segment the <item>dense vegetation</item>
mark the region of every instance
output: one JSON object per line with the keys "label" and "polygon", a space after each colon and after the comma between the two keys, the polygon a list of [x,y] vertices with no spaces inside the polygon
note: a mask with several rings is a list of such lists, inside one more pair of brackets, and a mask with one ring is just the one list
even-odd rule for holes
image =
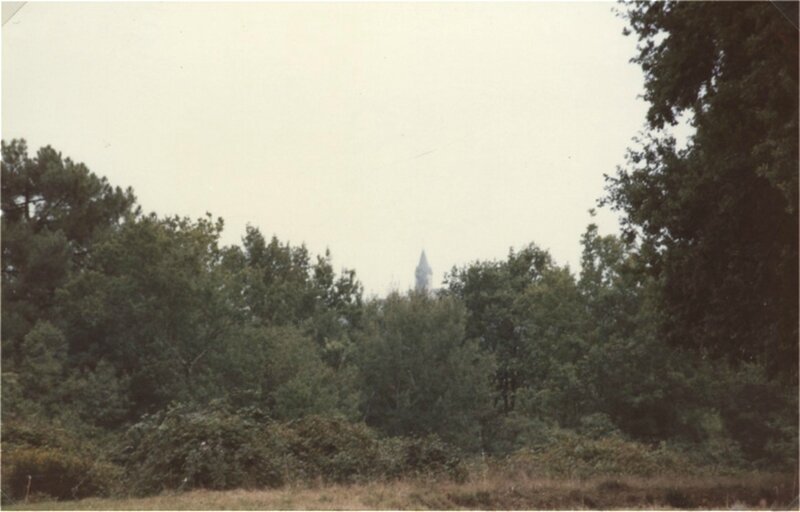
{"label": "dense vegetation", "polygon": [[[334,271],[329,253],[318,257],[249,226],[240,245],[220,246],[223,219],[166,217],[143,213],[130,189],[123,191],[47,146],[31,156],[23,140],[2,143],[2,356],[3,501],[41,492],[62,499],[117,493],[150,494],[166,489],[265,487],[300,480],[347,482],[425,475],[464,479],[468,459],[487,455],[549,475],[577,475],[770,469],[791,471],[797,468],[798,404],[797,34],[772,4],[663,3],[629,5],[626,15],[641,41],[638,61],[645,69],[650,131],[609,184],[607,202],[626,214],[623,236],[601,236],[593,224],[583,233],[581,267],[575,272],[532,243],[500,261],[480,261],[452,270],[437,293],[406,293],[365,301],[354,270]],[[663,129],[687,111],[697,132],[681,149]]]}

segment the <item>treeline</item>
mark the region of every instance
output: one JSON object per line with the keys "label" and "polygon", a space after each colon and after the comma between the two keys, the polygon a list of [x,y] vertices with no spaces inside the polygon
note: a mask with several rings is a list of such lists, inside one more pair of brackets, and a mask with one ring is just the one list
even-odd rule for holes
{"label": "treeline", "polygon": [[[74,486],[98,469],[86,457],[105,460],[102,475],[124,474],[132,492],[199,486],[272,485],[305,475],[375,477],[376,467],[395,467],[379,476],[409,474],[407,468],[450,468],[444,473],[459,474],[448,458],[481,453],[500,457],[543,446],[569,432],[591,439],[611,437],[656,446],[664,441],[699,463],[728,468],[789,467],[796,463],[797,390],[771,378],[757,361],[734,366],[665,344],[658,334],[662,320],[655,279],[644,277],[636,248],[613,236],[600,236],[592,224],[582,236],[583,256],[577,276],[533,244],[499,261],[478,262],[452,271],[436,295],[411,292],[365,302],[354,271],[333,272],[329,255],[312,257],[305,248],[266,239],[257,228],[248,227],[240,246],[219,246],[223,221],[142,215],[131,190],[120,190],[48,147],[29,157],[23,140],[3,144],[3,420],[7,497],[20,497],[30,473],[73,475],[55,494],[69,498]],[[385,447],[366,454],[365,441],[347,442],[364,424],[371,429],[364,439],[396,439],[400,452]],[[433,462],[415,462],[407,444],[415,439],[434,451]],[[302,471],[303,445],[329,438],[329,446],[310,449],[320,461]],[[299,419],[319,426],[304,439],[285,432]],[[290,455],[294,462],[280,468],[274,464]],[[387,449],[395,458],[379,459]]]}
{"label": "treeline", "polygon": [[[113,492],[152,493],[164,489],[277,485],[303,479],[341,481],[425,474],[465,478],[464,462],[478,456],[528,460],[538,472],[655,471],[661,468],[731,471],[750,468],[796,470],[798,453],[797,334],[797,60],[785,59],[783,16],[770,4],[683,4],[665,3],[631,5],[626,15],[641,41],[639,61],[646,70],[651,132],[610,183],[606,202],[626,214],[622,236],[601,236],[593,223],[583,233],[580,269],[561,266],[535,244],[510,252],[504,261],[479,261],[451,270],[438,293],[394,293],[383,299],[365,300],[354,270],[334,271],[329,254],[318,256],[248,226],[240,245],[220,246],[223,219],[166,217],[143,213],[131,190],[121,190],[47,146],[32,157],[21,139],[2,143],[2,368],[3,500],[19,499],[33,490],[62,498]],[[692,113],[697,132],[684,150],[659,131],[683,110]],[[708,51],[694,75],[681,74],[679,65],[697,63],[696,45],[688,50],[677,36],[687,25]],[[772,96],[752,99],[757,84],[777,76],[784,82],[765,85]],[[764,65],[752,58],[765,44],[777,51]],[[755,34],[750,40],[738,37],[744,28]]]}

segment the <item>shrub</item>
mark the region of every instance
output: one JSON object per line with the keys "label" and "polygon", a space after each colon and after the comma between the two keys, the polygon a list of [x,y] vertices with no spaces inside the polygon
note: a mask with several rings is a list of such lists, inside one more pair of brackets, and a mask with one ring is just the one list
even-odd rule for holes
{"label": "shrub", "polygon": [[435,434],[426,437],[407,440],[405,455],[405,464],[407,473],[431,475],[445,474],[458,481],[466,480],[466,470],[461,457],[453,447],[443,442]]}
{"label": "shrub", "polygon": [[797,468],[798,432],[798,398],[796,386],[789,386],[779,381],[769,379],[762,367],[752,364],[745,364],[735,371],[731,371],[724,375],[725,383],[720,414],[726,429],[739,446],[746,459],[759,467],[772,469],[791,470]]}
{"label": "shrub", "polygon": [[494,455],[507,455],[524,448],[529,448],[546,445],[551,437],[551,431],[554,427],[542,419],[532,417],[512,411],[506,415],[500,415],[487,424],[484,434],[484,443],[486,451]]}
{"label": "shrub", "polygon": [[378,450],[378,444],[375,434],[363,424],[352,424],[342,419],[317,416],[310,416],[291,422],[287,426],[273,427],[271,431],[276,444],[284,446],[291,458],[287,461],[293,466],[289,469],[295,478],[304,479],[321,478],[326,481],[343,483],[365,478],[371,476],[375,473]]}
{"label": "shrub", "polygon": [[421,438],[396,437],[384,439],[380,442],[377,466],[380,470],[381,475],[386,478],[415,477],[421,476],[434,477],[442,475],[447,476],[457,481],[464,481],[467,476],[467,470],[462,458],[455,448],[443,442],[435,434]]}
{"label": "shrub", "polygon": [[718,413],[710,411],[699,416],[698,427],[703,434],[703,441],[691,443],[676,441],[671,442],[671,446],[685,455],[696,466],[702,466],[706,471],[717,474],[731,474],[746,469],[752,469],[751,465],[747,460],[739,445],[726,430],[722,419]]}
{"label": "shrub", "polygon": [[695,470],[686,458],[663,445],[658,448],[652,448],[636,442],[627,441],[617,437],[609,437],[597,439],[582,436],[569,431],[561,431],[555,434],[551,442],[545,446],[534,450],[522,450],[510,457],[508,462],[511,468],[530,474],[541,474],[582,478],[597,475],[627,475],[648,476],[690,471]]}
{"label": "shrub", "polygon": [[23,418],[4,418],[2,425],[3,460],[2,469],[3,501],[23,499],[28,492],[28,476],[30,475],[30,495],[45,495],[58,499],[71,499],[94,495],[108,495],[114,493],[122,469],[105,460],[99,447],[83,438],[71,430],[35,416]]}
{"label": "shrub", "polygon": [[82,451],[91,450],[91,445],[69,430],[58,425],[35,416],[27,416],[23,419],[19,418],[8,418],[4,416],[2,424],[2,441],[4,450],[12,450],[19,447],[49,447],[69,451]]}
{"label": "shrub", "polygon": [[607,414],[601,413],[594,413],[581,417],[578,429],[579,433],[588,437],[596,439],[606,437],[620,437],[622,434]]}
{"label": "shrub", "polygon": [[128,444],[122,457],[134,491],[138,493],[150,493],[168,489],[189,489],[199,487],[213,489],[228,489],[237,487],[276,486],[284,482],[279,454],[274,453],[272,444],[265,441],[259,425],[248,419],[215,406],[203,411],[191,410],[178,405],[158,415],[147,417],[129,430],[127,436]]}
{"label": "shrub", "polygon": [[184,490],[194,488],[227,489],[238,487],[278,486],[288,481],[315,481],[349,483],[379,478],[425,475],[446,475],[457,480],[466,478],[466,470],[457,452],[437,437],[380,439],[364,424],[352,423],[340,418],[310,416],[286,423],[277,423],[247,412],[235,413],[218,406],[201,411],[175,405],[161,414],[148,417],[128,431],[126,448],[120,458],[126,469],[129,483],[135,493],[146,494],[168,489]]}
{"label": "shrub", "polygon": [[[98,461],[90,455],[79,456],[55,448],[39,447],[26,447],[17,449],[5,456],[3,476],[5,491],[11,499],[17,500],[25,497],[28,493],[45,494],[57,499],[78,499],[83,497],[109,494],[119,473],[119,469],[111,464]],[[29,476],[30,478],[30,487],[28,490]]]}

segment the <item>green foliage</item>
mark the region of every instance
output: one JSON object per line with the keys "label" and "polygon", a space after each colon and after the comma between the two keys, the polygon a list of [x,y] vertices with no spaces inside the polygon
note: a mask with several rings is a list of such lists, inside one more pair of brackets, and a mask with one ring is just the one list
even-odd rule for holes
{"label": "green foliage", "polygon": [[[507,414],[496,416],[486,423],[484,429],[484,449],[490,454],[498,456],[504,456],[518,451],[545,444],[550,437],[554,426],[553,421],[522,412],[518,409]],[[522,402],[526,401],[527,392],[520,392],[520,398]]]}
{"label": "green foliage", "polygon": [[[3,142],[3,379],[11,391],[3,398],[8,412],[43,409],[50,415],[68,414],[103,428],[118,428],[146,413],[158,411],[173,401],[205,403],[214,398],[227,398],[239,403],[269,408],[274,417],[288,419],[314,413],[339,413],[355,418],[358,402],[352,331],[360,324],[361,287],[352,271],[334,274],[328,252],[313,264],[306,249],[282,244],[275,238],[267,245],[256,228],[248,228],[242,247],[219,247],[222,219],[142,216],[130,191],[123,192],[47,147],[31,160],[23,141]],[[240,365],[252,370],[242,377],[230,378]],[[254,349],[260,357],[248,361],[247,352]],[[68,408],[55,407],[64,400],[73,404]]]}
{"label": "green foliage", "polygon": [[472,340],[465,340],[465,317],[463,307],[453,298],[433,298],[422,294],[412,293],[404,297],[393,293],[368,313],[367,326],[362,340],[359,366],[365,391],[363,409],[366,422],[389,435],[422,436],[435,433],[445,440],[469,449],[478,448],[480,441],[480,419],[491,410],[489,380],[491,373],[491,362]]}
{"label": "green foliage", "polygon": [[746,459],[762,467],[783,468],[796,468],[798,463],[798,435],[797,396],[796,389],[789,392],[778,383],[768,380],[763,369],[755,365],[745,365],[741,369],[720,375],[721,399],[720,415],[731,438],[736,441]]}
{"label": "green foliage", "polygon": [[303,336],[297,329],[283,328],[268,333],[266,349],[269,358],[265,363],[269,404],[275,418],[286,420],[310,415],[329,414],[333,415],[340,413],[352,418],[356,413],[354,406],[357,401],[350,395],[355,392],[353,382],[349,382],[345,371],[335,371],[324,363],[321,358],[319,348],[310,337]]}
{"label": "green foliage", "polygon": [[279,456],[261,434],[259,426],[250,419],[227,411],[221,407],[194,409],[183,406],[174,406],[158,414],[146,417],[127,431],[124,453],[119,457],[126,469],[126,477],[133,491],[144,494],[160,492],[165,489],[190,489],[199,487],[213,489],[227,489],[239,487],[274,486],[283,483],[283,474]]}
{"label": "green foliage", "polygon": [[581,417],[578,429],[578,433],[588,438],[599,439],[607,437],[621,437],[621,433],[608,415],[604,413],[594,413]]}
{"label": "green foliage", "polygon": [[576,367],[577,381],[584,391],[584,406],[580,420],[571,426],[585,430],[588,414],[601,414],[611,421],[607,428],[615,427],[635,438],[652,442],[677,437],[699,440],[700,434],[694,416],[698,409],[707,406],[710,382],[690,355],[671,349],[662,342],[658,334],[658,326],[661,318],[656,299],[657,283],[638,272],[641,261],[635,249],[613,236],[600,236],[592,223],[582,237],[583,249],[580,287],[584,309],[587,314],[585,336],[588,345]]}
{"label": "green foliage", "polygon": [[366,426],[328,417],[310,416],[284,425],[271,427],[271,433],[289,451],[289,470],[294,480],[305,481],[319,479],[330,482],[346,483],[365,480],[370,478],[387,479],[424,476],[434,478],[443,476],[456,480],[463,480],[466,476],[466,469],[458,450],[444,442],[436,435],[421,437],[398,437],[380,438]]}
{"label": "green foliage", "polygon": [[101,359],[93,370],[85,370],[72,376],[63,385],[63,397],[75,404],[75,411],[83,422],[99,427],[109,429],[121,426],[128,416],[130,409],[130,379],[126,376],[119,376],[113,366],[106,359]]}
{"label": "green foliage", "polygon": [[[61,298],[65,317],[75,329],[73,336],[79,340],[93,339],[96,347],[85,347],[104,354],[131,379],[132,401],[138,411],[156,410],[172,400],[208,395],[212,391],[205,386],[209,354],[221,348],[218,341],[231,326],[230,305],[225,296],[217,292],[224,286],[226,276],[219,265],[220,254],[217,244],[222,227],[222,220],[213,221],[210,217],[193,222],[188,219],[173,218],[161,219],[151,215],[125,226],[116,237],[97,249],[97,260],[102,276],[84,286],[80,281],[94,276],[80,276],[74,286],[67,286]],[[108,307],[87,318],[80,309],[85,293],[103,294],[101,299]],[[96,300],[89,295],[90,305]]]}
{"label": "green foliage", "polygon": [[95,241],[114,229],[128,216],[135,214],[135,199],[131,190],[124,191],[110,186],[104,178],[97,177],[82,164],[75,163],[49,147],[41,148],[35,157],[29,158],[25,142],[16,140],[2,144],[2,286],[3,315],[2,328],[4,369],[9,362],[16,363],[18,345],[37,321],[50,319],[53,302],[53,292],[66,281],[70,273],[85,268],[89,263],[89,254]]}
{"label": "green foliage", "polygon": [[49,421],[36,415],[23,418],[5,417],[2,426],[3,449],[13,450],[20,447],[49,448],[59,449],[72,452],[92,451],[91,447],[87,441],[64,427]]}
{"label": "green foliage", "polygon": [[341,329],[337,329],[336,323],[354,325],[358,323],[362,289],[353,271],[344,271],[337,280],[330,263],[330,253],[326,252],[325,257],[318,257],[316,264],[312,265],[310,256],[305,246],[293,247],[289,243],[283,244],[274,236],[268,244],[257,228],[248,225],[240,255],[245,267],[243,277],[243,291],[248,313],[255,322],[265,325],[275,326],[307,324],[318,342],[323,342],[327,337],[341,335]]}
{"label": "green foliage", "polygon": [[70,499],[98,495],[109,495],[117,493],[121,469],[104,457],[102,448],[90,440],[88,433],[70,429],[38,416],[30,415],[23,418],[6,416],[5,411],[2,425],[3,457],[2,481],[4,502],[23,499],[28,493],[28,476],[30,476],[30,495],[46,495],[58,499]]}
{"label": "green foliage", "polygon": [[149,494],[168,489],[259,487],[280,485],[289,482],[321,481],[342,483],[416,475],[465,477],[464,467],[456,451],[435,437],[419,439],[403,438],[379,439],[374,432],[363,424],[354,424],[342,419],[322,416],[311,416],[285,423],[266,421],[255,411],[233,412],[220,404],[204,409],[176,406],[148,418],[130,428],[126,436],[127,447],[119,457],[126,469],[126,479],[136,493]]}
{"label": "green foliage", "polygon": [[525,445],[525,438],[551,423],[597,435],[619,431],[641,440],[658,441],[676,436],[697,439],[700,435],[694,424],[694,413],[708,402],[708,381],[703,379],[687,355],[667,348],[658,337],[659,314],[655,298],[655,284],[637,271],[640,261],[634,248],[613,236],[601,236],[592,223],[582,238],[583,250],[580,278],[577,282],[569,270],[554,265],[546,254],[531,246],[517,255],[513,251],[506,262],[480,263],[455,271],[449,278],[450,292],[466,302],[470,329],[505,366],[495,375],[497,411],[507,417],[488,422],[484,445],[490,452],[504,453]]}
{"label": "green foliage", "polygon": [[550,439],[546,444],[518,452],[508,459],[509,466],[513,469],[532,475],[541,475],[576,478],[584,478],[600,475],[627,475],[650,476],[662,474],[690,473],[695,470],[684,456],[663,446],[652,448],[642,444],[625,440],[613,436],[596,439],[579,435],[569,431],[559,431],[553,430]]}
{"label": "green foliage", "polygon": [[[397,294],[364,302],[354,271],[334,273],[329,252],[314,259],[304,247],[266,239],[257,228],[248,227],[240,246],[221,247],[222,219],[142,216],[130,191],[123,192],[47,147],[28,159],[24,142],[3,143],[2,405],[4,499],[18,499],[32,476],[32,492],[62,498],[121,492],[148,494],[168,489],[260,487],[312,481],[345,483],[408,477],[465,479],[464,453],[505,456],[522,471],[555,475],[656,474],[702,466],[720,472],[757,467],[789,469],[797,466],[797,395],[784,378],[775,379],[778,354],[792,354],[785,342],[787,295],[768,298],[765,318],[733,324],[731,310],[722,308],[720,297],[737,304],[751,277],[735,262],[710,304],[689,321],[680,316],[689,303],[669,290],[691,278],[715,287],[703,259],[727,244],[681,231],[691,220],[656,211],[663,191],[646,180],[663,178],[650,167],[619,180],[618,196],[645,209],[628,214],[642,221],[640,242],[600,234],[592,223],[584,234],[580,276],[555,264],[549,254],[532,244],[500,261],[477,262],[451,272],[445,292]],[[699,127],[694,148],[675,157],[661,150],[634,163],[659,166],[656,157],[669,159],[669,177],[700,175],[708,162],[692,153],[705,140]],[[771,275],[770,264],[789,261],[784,243],[754,271],[758,301]],[[668,208],[690,206],[691,193],[684,182],[669,191]],[[701,229],[721,229],[722,237],[738,232],[719,217]],[[691,351],[664,343],[665,338],[682,333]],[[722,351],[739,361],[736,367],[705,356]],[[665,11],[640,23],[658,24],[673,15]],[[745,261],[759,251],[724,256]],[[693,284],[680,288],[695,299]],[[745,237],[745,248],[761,239]]]}
{"label": "green foliage", "polygon": [[62,333],[49,322],[38,322],[32,330],[25,336],[21,348],[21,357],[20,372],[22,376],[21,384],[25,393],[31,397],[40,399],[52,396],[53,392],[58,388],[58,384],[63,376],[67,349],[66,341]]}
{"label": "green foliage", "polygon": [[[753,463],[748,461],[736,440],[732,438],[719,413],[712,410],[705,410],[697,419],[698,426],[703,433],[703,442],[687,442],[678,440],[670,443],[674,448],[682,453],[697,467],[702,467],[715,474],[733,474],[740,471],[753,468]],[[791,452],[787,451],[783,454],[789,458],[793,458]],[[777,466],[770,466],[769,470],[776,470]]]}
{"label": "green foliage", "polygon": [[379,447],[380,452],[378,464],[384,476],[391,478],[409,476],[435,478],[441,476],[445,476],[459,483],[467,478],[467,471],[459,451],[452,446],[444,442],[437,435],[433,434],[420,438],[414,438],[404,437],[383,439]]}
{"label": "green foliage", "polygon": [[[624,226],[630,237],[639,239],[646,271],[661,282],[660,303],[665,314],[661,334],[675,345],[689,346],[699,352],[729,359],[767,364],[771,375],[797,380],[798,283],[798,31],[774,3],[667,2],[629,4],[625,14],[640,43],[636,59],[645,73],[645,98],[651,103],[647,119],[653,132],[629,155],[629,164],[608,181],[608,202],[624,213]],[[685,149],[678,148],[674,139],[659,131],[666,125],[673,124],[684,114],[696,130]]]}
{"label": "green foliage", "polygon": [[319,479],[332,482],[344,483],[366,478],[380,472],[375,465],[378,453],[378,442],[374,433],[363,424],[352,424],[344,420],[318,416],[309,416],[292,422],[277,431],[293,460],[292,469],[294,478],[303,481]]}
{"label": "green foliage", "polygon": [[[544,276],[561,271],[553,265],[550,254],[532,244],[518,253],[510,251],[507,262],[479,262],[461,269],[454,268],[446,280],[450,294],[463,301],[467,309],[465,337],[478,340],[481,348],[493,355],[496,361],[495,382],[495,403],[506,413],[514,409],[517,390],[525,386],[531,374],[542,375],[542,365],[547,365],[549,357],[535,353],[540,349],[546,351],[552,348],[546,341],[540,343],[537,335],[544,331],[570,330],[570,326],[561,326],[560,321],[570,322],[570,317],[555,316],[546,324],[526,323],[528,313],[536,309],[537,301],[547,295],[546,289],[555,292],[542,282],[548,279]],[[572,344],[566,343],[559,349],[570,350]],[[565,282],[561,277],[552,275],[553,281]],[[571,293],[567,290],[563,298],[568,299]],[[572,284],[568,279],[566,285]]]}
{"label": "green foliage", "polygon": [[231,403],[242,407],[256,405],[269,413],[274,419],[287,420],[315,414],[342,415],[351,419],[357,417],[358,391],[352,366],[342,366],[336,370],[323,361],[320,347],[300,329],[292,326],[279,327],[250,327],[233,331],[228,336],[223,350],[211,356],[210,365],[218,383]]}

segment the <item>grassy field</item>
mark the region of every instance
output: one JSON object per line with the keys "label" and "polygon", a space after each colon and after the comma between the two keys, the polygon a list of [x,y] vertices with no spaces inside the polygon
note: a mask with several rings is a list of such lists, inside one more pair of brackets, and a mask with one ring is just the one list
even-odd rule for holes
{"label": "grassy field", "polygon": [[7,507],[8,510],[150,510],[163,509],[178,510],[273,509],[352,510],[375,509],[631,509],[699,508],[706,509],[797,509],[797,476],[760,473],[727,477],[677,478],[596,478],[584,480],[550,479],[502,475],[474,478],[465,483],[414,480],[346,485],[289,486],[280,489],[217,491],[198,490],[182,493],[170,493],[147,498],[107,499],[93,498],[76,501],[41,501]]}

